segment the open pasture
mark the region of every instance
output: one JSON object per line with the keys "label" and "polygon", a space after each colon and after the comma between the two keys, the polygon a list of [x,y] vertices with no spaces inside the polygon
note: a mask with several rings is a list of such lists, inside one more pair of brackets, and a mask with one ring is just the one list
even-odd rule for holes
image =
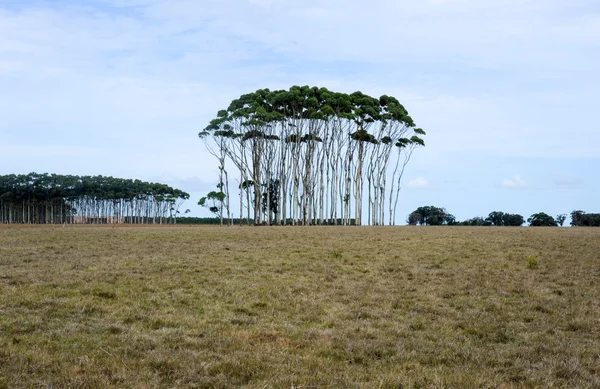
{"label": "open pasture", "polygon": [[600,388],[600,229],[566,228],[374,227],[247,227],[155,226],[151,227],[79,226],[0,226],[0,387],[143,388],[195,387],[200,388],[547,388]]}

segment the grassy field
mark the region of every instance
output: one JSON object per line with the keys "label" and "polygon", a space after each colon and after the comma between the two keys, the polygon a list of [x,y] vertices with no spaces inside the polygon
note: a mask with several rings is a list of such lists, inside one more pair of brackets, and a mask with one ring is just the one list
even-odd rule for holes
{"label": "grassy field", "polygon": [[284,227],[230,228],[191,226],[137,227],[87,226],[25,227],[0,227],[0,387],[145,388],[163,387],[240,388],[600,388],[600,229],[548,228],[390,227],[386,228]]}

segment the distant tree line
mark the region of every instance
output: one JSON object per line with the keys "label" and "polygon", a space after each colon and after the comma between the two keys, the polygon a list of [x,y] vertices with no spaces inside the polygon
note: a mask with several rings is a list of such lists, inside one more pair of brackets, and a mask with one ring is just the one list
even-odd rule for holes
{"label": "distant tree line", "polygon": [[477,217],[458,223],[459,225],[470,226],[522,226],[525,222],[523,215],[506,213],[499,211],[494,211],[489,214],[486,218],[482,217]]}
{"label": "distant tree line", "polygon": [[175,223],[179,209],[183,202],[189,198],[189,194],[163,184],[102,176],[81,176],[31,173],[24,175],[0,175],[0,223],[54,224],[71,223],[91,223],[95,224],[112,223],[143,224]]}
{"label": "distant tree line", "polygon": [[[561,214],[553,217],[543,212],[536,213],[532,215],[526,220],[522,215],[506,213],[498,211],[491,212],[487,217],[475,217],[461,222],[457,222],[455,217],[443,208],[432,206],[424,206],[418,208],[407,217],[407,223],[410,225],[448,225],[471,226],[522,226],[526,222],[531,226],[551,226],[549,227],[563,226],[566,219],[566,214]],[[571,226],[600,226],[600,214],[596,214],[586,213],[582,211],[573,211],[571,214]]]}
{"label": "distant tree line", "polygon": [[[373,225],[394,224],[402,174],[414,150],[425,144],[422,137],[426,132],[416,126],[406,110],[396,98],[386,95],[376,98],[357,92],[351,94],[339,93],[316,87],[294,86],[287,90],[261,89],[233,100],[227,108],[218,112],[216,117],[199,135],[212,155],[218,160],[219,176],[218,191],[211,191],[199,204],[207,207],[222,221],[231,224],[230,199],[236,189],[239,202],[239,217],[246,217],[246,224],[302,225],[349,224],[352,219],[359,225],[366,224]],[[232,179],[238,181],[234,188],[230,188]]]}
{"label": "distant tree line", "polygon": [[596,213],[586,213],[580,210],[576,210],[571,213],[571,225],[579,227],[600,227],[600,214]]}

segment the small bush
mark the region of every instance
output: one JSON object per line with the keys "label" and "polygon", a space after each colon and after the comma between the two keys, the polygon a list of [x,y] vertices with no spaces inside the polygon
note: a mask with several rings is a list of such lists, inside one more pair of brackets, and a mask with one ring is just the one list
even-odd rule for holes
{"label": "small bush", "polygon": [[537,269],[539,265],[539,260],[537,256],[531,256],[527,258],[528,262],[528,265],[527,265],[529,269]]}
{"label": "small bush", "polygon": [[342,253],[337,249],[333,249],[330,254],[332,258],[337,259],[341,259],[342,257]]}

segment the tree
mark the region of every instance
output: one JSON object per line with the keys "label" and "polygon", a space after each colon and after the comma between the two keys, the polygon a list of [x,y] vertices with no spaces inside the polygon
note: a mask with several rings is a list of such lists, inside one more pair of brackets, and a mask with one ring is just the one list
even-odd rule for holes
{"label": "tree", "polygon": [[571,226],[581,226],[583,221],[585,212],[580,210],[575,210],[571,212]]}
{"label": "tree", "polygon": [[580,210],[571,212],[571,225],[581,227],[581,226],[592,227],[600,227],[600,214],[586,213]]}
{"label": "tree", "polygon": [[454,225],[456,224],[456,220],[454,216],[446,212],[445,208],[440,208],[433,206],[424,206],[418,208],[409,215],[407,221],[408,225]]}
{"label": "tree", "polygon": [[220,190],[218,191],[211,191],[204,197],[199,200],[198,205],[208,208],[210,212],[214,213],[220,220],[220,224],[223,225],[223,207],[226,197],[225,193]]}
{"label": "tree", "polygon": [[566,219],[566,214],[558,214],[556,218],[556,223],[557,221],[558,225],[562,227]]}
{"label": "tree", "polygon": [[498,211],[494,211],[489,214],[486,220],[489,224],[487,225],[502,226],[521,226],[525,223],[524,217],[518,214],[514,214],[506,213]]}
{"label": "tree", "polygon": [[531,215],[531,217],[527,219],[527,221],[530,225],[531,226],[551,226],[555,227],[558,226],[558,225],[555,219],[551,216],[543,212],[542,212]]}
{"label": "tree", "polygon": [[271,179],[266,191],[263,194],[263,212],[264,212],[269,214],[267,219],[269,226],[273,224],[279,211],[280,203],[280,181],[276,179]]}
{"label": "tree", "polygon": [[489,214],[486,220],[490,223],[495,226],[503,226],[504,224],[504,219],[505,215],[503,212],[495,211]]}
{"label": "tree", "polygon": [[490,221],[486,218],[480,217],[473,217],[475,218],[469,219],[459,223],[459,225],[464,226],[488,226],[492,225]]}
{"label": "tree", "polygon": [[415,211],[408,215],[407,221],[408,225],[412,225],[414,226],[418,225],[423,216],[417,212]]}
{"label": "tree", "polygon": [[231,102],[227,109],[219,111],[217,115],[199,135],[208,149],[219,161],[220,182],[224,182],[225,208],[229,207],[228,171],[224,168],[234,166],[237,172],[232,173],[239,183],[240,214],[246,207],[248,222],[253,215],[254,224],[270,223],[285,224],[291,219],[291,224],[337,224],[339,219],[346,226],[355,218],[357,224],[382,225],[386,223],[394,224],[402,176],[414,150],[425,145],[422,136],[426,135],[425,131],[417,127],[405,108],[393,97],[384,95],[379,98],[374,98],[359,92],[348,94],[333,92],[324,88],[294,86],[287,90],[261,89],[241,96]]}
{"label": "tree", "polygon": [[525,220],[523,216],[518,214],[510,214],[506,213],[508,214],[504,214],[503,220],[503,224],[501,225],[507,226],[511,226],[518,227],[522,226],[525,222]]}

